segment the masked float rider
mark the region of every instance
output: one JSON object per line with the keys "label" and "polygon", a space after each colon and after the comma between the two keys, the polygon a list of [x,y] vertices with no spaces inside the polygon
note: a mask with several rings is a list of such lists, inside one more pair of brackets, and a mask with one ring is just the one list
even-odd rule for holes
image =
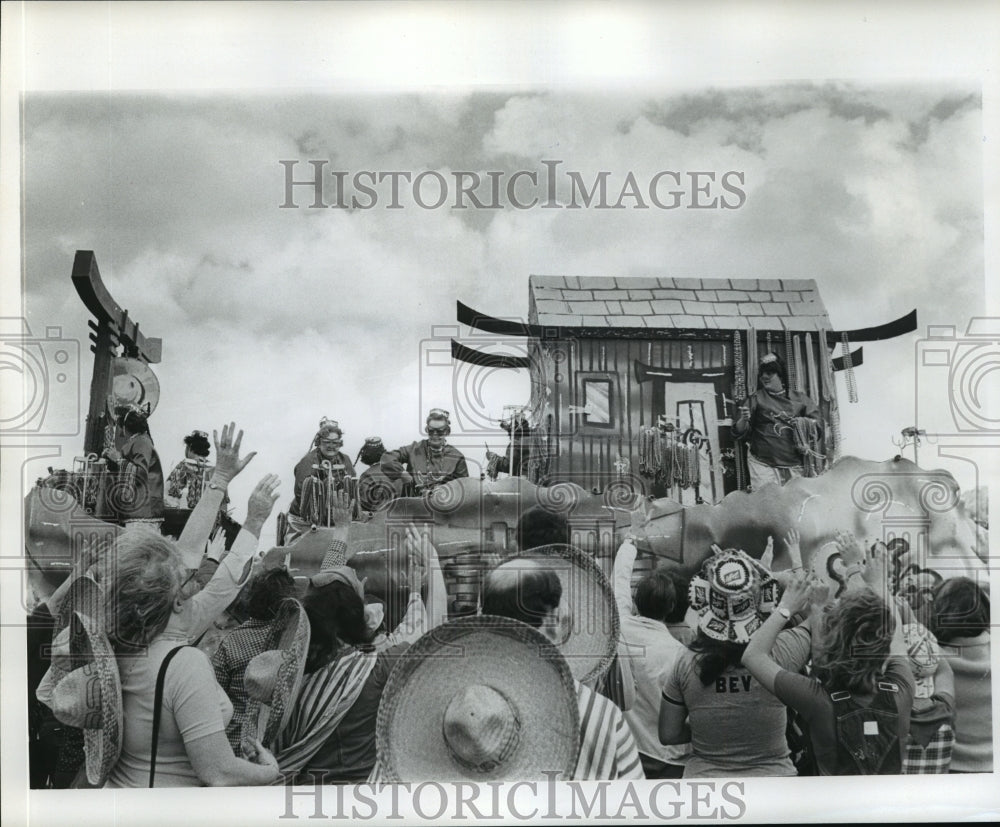
{"label": "masked float rider", "polygon": [[792,478],[802,476],[804,448],[801,437],[818,428],[822,434],[822,420],[818,406],[808,395],[788,388],[787,371],[782,361],[772,352],[761,358],[758,373],[758,390],[740,403],[738,418],[732,428],[733,437],[748,443],[748,464],[751,486],[756,489],[768,482],[784,483]]}
{"label": "masked float rider", "polygon": [[[350,491],[348,480],[356,477],[355,469],[348,455],[341,450],[343,446],[343,433],[338,422],[324,417],[321,421],[310,450],[294,467],[294,498],[288,512],[289,526],[298,533],[312,526],[314,515],[309,507],[316,499],[312,481],[307,486],[307,480],[332,481],[334,490],[346,488]],[[308,503],[303,500],[304,491],[307,495]],[[319,523],[325,524],[323,514]]]}
{"label": "masked float rider", "polygon": [[466,461],[463,454],[455,448],[447,444],[446,438],[450,433],[450,414],[443,409],[435,408],[429,412],[426,421],[427,438],[385,453],[380,461],[381,469],[389,480],[401,480],[407,490],[420,494],[448,481],[469,476]]}

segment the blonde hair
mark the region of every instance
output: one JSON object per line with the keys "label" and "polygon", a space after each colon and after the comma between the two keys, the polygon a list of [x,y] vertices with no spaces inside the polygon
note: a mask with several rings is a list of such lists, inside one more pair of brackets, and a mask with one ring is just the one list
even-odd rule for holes
{"label": "blonde hair", "polygon": [[110,579],[104,591],[106,596],[105,611],[106,628],[113,647],[119,652],[132,652],[142,649],[163,632],[173,612],[174,602],[182,587],[183,561],[175,543],[150,527],[136,526],[127,529],[118,537],[112,552]]}

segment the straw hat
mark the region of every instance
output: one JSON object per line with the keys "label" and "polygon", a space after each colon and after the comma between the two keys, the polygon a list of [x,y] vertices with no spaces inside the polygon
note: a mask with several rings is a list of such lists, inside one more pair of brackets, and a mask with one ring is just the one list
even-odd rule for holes
{"label": "straw hat", "polygon": [[96,620],[81,612],[74,612],[71,622],[70,643],[74,656],[78,642],[82,642],[89,660],[82,666],[68,673],[54,687],[52,699],[52,711],[57,719],[68,726],[83,730],[87,780],[93,786],[103,786],[111,770],[118,761],[122,746],[123,716],[121,683],[115,655],[106,637],[101,631]]}
{"label": "straw hat", "polygon": [[297,600],[285,600],[272,626],[273,632],[269,647],[250,661],[244,673],[244,685],[249,699],[241,732],[241,744],[245,754],[254,754],[253,742],[258,739],[269,749],[289,721],[300,689],[309,648],[310,628],[306,612]]}
{"label": "straw hat", "polygon": [[61,603],[55,620],[57,629],[64,629],[70,625],[74,612],[78,611],[91,618],[101,618],[103,614],[103,589],[90,573],[76,575],[69,586]]}
{"label": "straw hat", "polygon": [[417,640],[393,669],[384,691],[378,714],[376,736],[377,754],[387,781],[402,782],[467,780],[481,783],[496,780],[542,779],[554,771],[564,780],[572,777],[580,747],[578,699],[567,662],[542,633],[519,621],[493,616],[461,618],[441,625]]}
{"label": "straw hat", "polygon": [[139,359],[127,357],[116,357],[112,362],[112,388],[107,402],[112,411],[117,407],[129,405],[138,406],[149,406],[148,414],[156,409],[160,395],[159,381],[149,364]]}
{"label": "straw hat", "polygon": [[700,572],[692,578],[689,588],[690,607],[697,613],[699,629],[711,638],[722,642],[747,643],[754,631],[762,625],[764,617],[773,612],[779,599],[778,584],[764,566],[741,550],[729,549],[716,553],[705,561]]}
{"label": "straw hat", "polygon": [[592,556],[572,546],[559,544],[552,544],[533,548],[505,557],[502,564],[518,559],[538,560],[557,574],[562,586],[561,608],[569,614],[570,624],[567,638],[558,644],[558,649],[567,660],[574,678],[581,682],[589,682],[603,676],[615,656],[620,626],[618,610],[611,584]]}

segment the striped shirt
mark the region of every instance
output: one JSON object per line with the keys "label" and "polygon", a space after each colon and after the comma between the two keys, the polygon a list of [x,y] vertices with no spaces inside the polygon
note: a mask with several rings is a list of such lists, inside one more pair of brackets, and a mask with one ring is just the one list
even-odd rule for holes
{"label": "striped shirt", "polygon": [[[644,775],[634,737],[621,711],[613,702],[579,682],[574,681],[576,686],[580,723],[580,750],[571,780],[609,780],[644,779]],[[381,760],[377,760],[368,782],[375,784],[389,783],[382,773]]]}
{"label": "striped shirt", "polygon": [[612,701],[576,681],[580,722],[580,750],[572,780],[600,780],[643,779],[644,775],[633,734],[620,709]]}

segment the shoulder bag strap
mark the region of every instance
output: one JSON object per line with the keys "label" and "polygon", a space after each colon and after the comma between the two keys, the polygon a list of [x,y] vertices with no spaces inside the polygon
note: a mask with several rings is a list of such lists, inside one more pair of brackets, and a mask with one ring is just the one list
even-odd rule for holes
{"label": "shoulder bag strap", "polygon": [[182,645],[174,648],[167,654],[161,664],[157,677],[154,696],[154,708],[152,730],[151,755],[150,763],[149,782],[148,787],[153,788],[157,757],[158,741],[164,686],[167,669],[174,656],[186,646]]}

